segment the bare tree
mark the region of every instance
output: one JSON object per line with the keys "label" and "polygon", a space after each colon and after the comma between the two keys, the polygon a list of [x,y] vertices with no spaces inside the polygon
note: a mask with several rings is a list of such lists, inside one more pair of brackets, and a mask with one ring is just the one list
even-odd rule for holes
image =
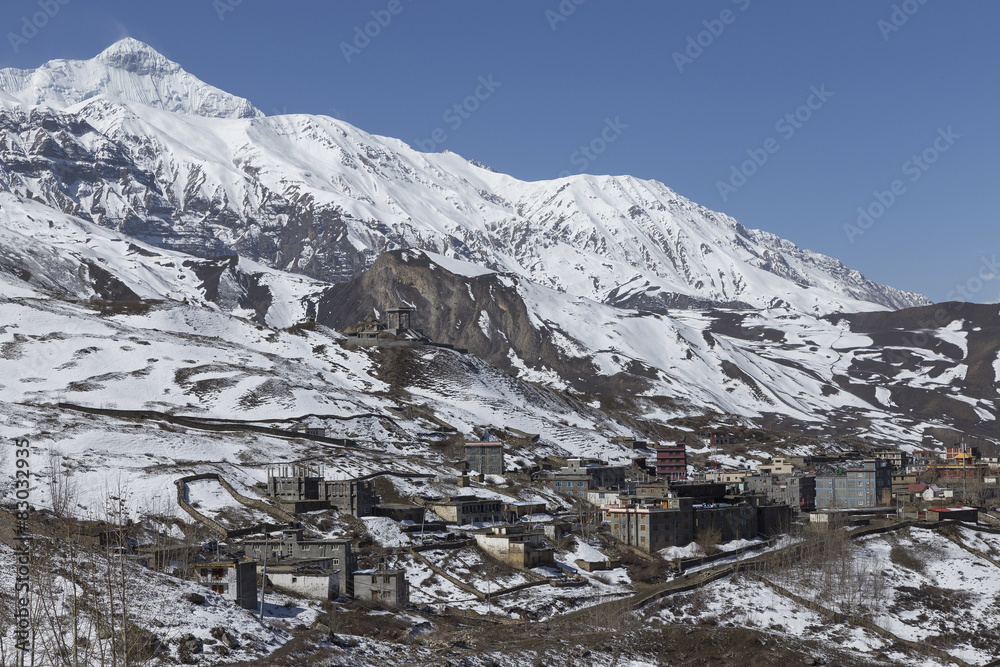
{"label": "bare tree", "polygon": [[77,486],[72,477],[72,472],[67,465],[59,451],[53,448],[49,452],[48,472],[49,476],[49,487],[52,509],[57,516],[63,517],[68,516],[75,505],[77,500]]}
{"label": "bare tree", "polygon": [[576,499],[574,502],[574,509],[575,517],[580,527],[581,535],[585,541],[588,541],[600,525],[603,519],[600,508],[586,500]]}

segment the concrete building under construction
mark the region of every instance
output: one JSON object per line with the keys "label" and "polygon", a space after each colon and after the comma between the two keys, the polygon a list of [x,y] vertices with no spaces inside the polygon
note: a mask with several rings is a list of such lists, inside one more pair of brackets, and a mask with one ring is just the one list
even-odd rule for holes
{"label": "concrete building under construction", "polygon": [[299,465],[273,467],[268,470],[267,493],[268,497],[273,499],[285,510],[294,513],[332,508],[358,517],[374,515],[378,499],[372,480],[325,480],[322,470],[316,470]]}

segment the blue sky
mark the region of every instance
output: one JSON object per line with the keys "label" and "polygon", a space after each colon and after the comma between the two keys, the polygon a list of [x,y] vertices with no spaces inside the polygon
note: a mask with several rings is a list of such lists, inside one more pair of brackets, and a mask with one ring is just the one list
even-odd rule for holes
{"label": "blue sky", "polygon": [[[103,0],[5,0],[0,16],[6,39],[0,45],[0,66],[32,67],[54,58],[90,58],[121,36],[142,39],[207,82],[248,99],[267,113],[332,114],[368,131],[437,150],[448,149],[529,181],[569,173],[629,174],[662,181],[682,195],[809,248],[835,257],[875,280],[942,300],[996,301],[1000,295],[1000,191],[998,175],[1000,76],[1000,3],[987,1],[849,0],[822,3],[793,0],[701,0],[694,2],[572,0],[453,2],[410,0],[265,2],[261,0],[172,0],[168,3]],[[33,35],[23,22],[47,8],[52,17]]]}

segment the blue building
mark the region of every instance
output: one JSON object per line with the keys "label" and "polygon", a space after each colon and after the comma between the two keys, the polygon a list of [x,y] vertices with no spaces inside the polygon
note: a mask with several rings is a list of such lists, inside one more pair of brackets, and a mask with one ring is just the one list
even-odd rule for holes
{"label": "blue building", "polygon": [[848,468],[831,475],[816,475],[816,509],[858,509],[875,507],[887,503],[891,493],[892,479],[892,466],[887,460],[865,460],[858,466]]}

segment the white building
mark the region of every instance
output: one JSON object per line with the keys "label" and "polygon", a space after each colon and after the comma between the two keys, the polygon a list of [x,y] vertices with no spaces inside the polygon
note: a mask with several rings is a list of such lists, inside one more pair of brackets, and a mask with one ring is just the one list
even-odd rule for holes
{"label": "white building", "polygon": [[271,582],[275,586],[294,591],[306,596],[318,599],[332,600],[338,597],[340,586],[340,572],[313,567],[277,566],[268,569],[267,575]]}

